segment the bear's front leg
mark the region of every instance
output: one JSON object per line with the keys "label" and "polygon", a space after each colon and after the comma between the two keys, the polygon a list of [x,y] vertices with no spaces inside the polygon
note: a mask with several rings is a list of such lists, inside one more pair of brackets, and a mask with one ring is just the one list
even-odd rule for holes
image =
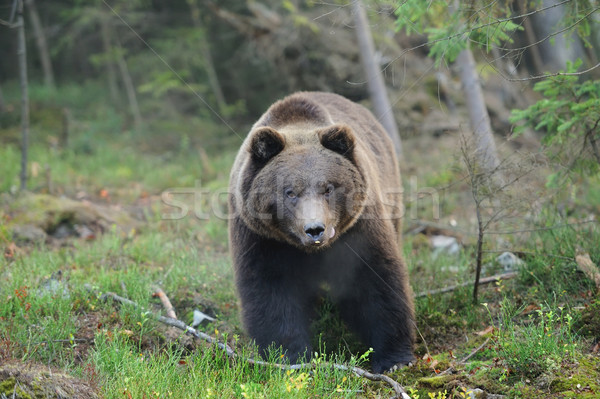
{"label": "bear's front leg", "polygon": [[357,268],[354,284],[358,288],[350,295],[340,298],[339,306],[342,317],[350,327],[360,336],[364,343],[374,349],[372,364],[373,371],[379,373],[390,369],[396,365],[406,365],[414,360],[413,350],[415,325],[413,311],[413,307],[404,266],[401,259],[394,256],[381,256],[383,252],[379,254],[364,254]]}
{"label": "bear's front leg", "polygon": [[[397,365],[407,365],[414,360],[413,350],[414,332],[414,323],[410,309],[403,301],[405,296],[401,291],[398,299],[393,298],[399,292],[386,289],[380,291],[376,289],[345,300],[340,303],[341,315],[348,325],[360,336],[364,343],[373,349],[372,368],[374,372],[378,373],[386,371]],[[365,283],[361,289],[365,289]]]}
{"label": "bear's front leg", "polygon": [[311,353],[309,328],[310,312],[311,307],[306,297],[306,293],[296,287],[282,281],[269,281],[259,278],[252,281],[240,281],[238,286],[242,307],[242,318],[247,331],[259,348],[262,355],[268,358],[268,350],[273,347],[277,349],[281,347],[283,353],[291,363],[297,363],[304,356],[309,357]]}

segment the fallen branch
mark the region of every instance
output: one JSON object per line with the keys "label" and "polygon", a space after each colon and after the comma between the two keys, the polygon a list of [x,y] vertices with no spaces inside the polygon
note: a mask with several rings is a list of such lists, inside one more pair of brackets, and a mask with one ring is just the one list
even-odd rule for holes
{"label": "fallen branch", "polygon": [[[459,288],[466,287],[473,284],[470,282],[460,284],[439,289],[421,292],[415,295],[416,298],[428,296],[433,295],[441,294],[453,291]],[[511,279],[517,276],[519,274],[516,272],[511,272],[503,274],[488,277],[480,279],[479,285],[481,285],[498,282],[498,281]]]}
{"label": "fallen branch", "polygon": [[157,296],[161,301],[162,304],[165,309],[167,317],[169,317],[173,319],[177,319],[177,318],[174,307],[172,305],[168,297],[165,293],[161,288],[157,286],[153,286],[152,288],[154,292],[153,296]]}
{"label": "fallen branch", "polygon": [[[149,316],[160,322],[179,329],[197,338],[212,344],[217,344],[219,348],[225,350],[229,356],[235,356],[233,349],[226,344],[220,342],[209,335],[199,331],[187,325],[182,321],[162,316],[149,312]],[[101,295],[100,299],[104,301],[108,298],[110,298],[118,302],[138,308],[140,308],[140,305],[126,298],[120,296],[112,292],[108,292]]]}
{"label": "fallen branch", "polygon": [[[399,383],[393,379],[383,374],[372,373],[359,367],[327,362],[317,364],[309,363],[305,363],[290,365],[277,363],[273,363],[240,356],[228,345],[219,341],[211,336],[196,330],[179,320],[162,316],[149,312],[150,317],[169,326],[177,328],[197,338],[205,341],[211,344],[215,344],[221,349],[225,351],[229,358],[242,360],[254,365],[275,367],[284,370],[312,369],[321,368],[334,368],[340,370],[353,372],[357,376],[373,381],[385,382],[393,389],[396,394],[395,398],[410,399],[410,397]],[[109,298],[117,302],[139,308],[141,308],[137,303],[122,297],[112,292],[108,292],[101,295],[100,299],[105,301]]]}
{"label": "fallen branch", "polygon": [[472,357],[478,352],[486,346],[490,340],[489,336],[480,346],[475,349],[468,355],[459,362],[458,364],[464,364]]}
{"label": "fallen branch", "polygon": [[468,355],[453,366],[450,367],[444,371],[438,374],[440,376],[448,374],[455,370],[455,366],[458,365],[462,365],[464,364],[472,357],[487,345],[490,340],[489,336],[480,346],[476,348]]}
{"label": "fallen branch", "polygon": [[575,259],[578,266],[578,269],[582,271],[589,279],[593,281],[598,289],[600,289],[600,271],[591,259],[588,253],[580,254],[576,255]]}

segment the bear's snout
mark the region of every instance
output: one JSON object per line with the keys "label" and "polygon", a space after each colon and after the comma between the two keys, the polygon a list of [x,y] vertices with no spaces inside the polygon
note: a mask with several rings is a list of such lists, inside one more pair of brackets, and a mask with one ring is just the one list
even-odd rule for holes
{"label": "bear's snout", "polygon": [[307,236],[316,244],[320,244],[321,241],[324,235],[325,229],[325,225],[321,222],[313,222],[305,225],[304,230]]}

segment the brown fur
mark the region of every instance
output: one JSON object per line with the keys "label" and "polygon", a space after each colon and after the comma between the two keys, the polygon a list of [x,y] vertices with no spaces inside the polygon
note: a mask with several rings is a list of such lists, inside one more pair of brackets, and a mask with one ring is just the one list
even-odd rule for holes
{"label": "brown fur", "polygon": [[261,348],[265,349],[273,342],[285,349],[293,362],[306,350],[310,353],[308,334],[313,301],[320,293],[319,288],[324,283],[334,287],[329,294],[338,305],[346,322],[366,343],[374,348],[374,367],[377,371],[411,360],[414,335],[413,308],[406,269],[398,245],[402,207],[400,174],[392,143],[382,127],[367,109],[340,96],[327,93],[301,92],[274,103],[257,122],[244,142],[232,169],[230,184],[230,210],[233,216],[230,225],[230,239],[238,290],[242,304],[242,314],[247,330]]}

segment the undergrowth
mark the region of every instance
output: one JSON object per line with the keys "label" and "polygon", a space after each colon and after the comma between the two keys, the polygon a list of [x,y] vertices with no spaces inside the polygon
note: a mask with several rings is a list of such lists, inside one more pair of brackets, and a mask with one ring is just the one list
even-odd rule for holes
{"label": "undergrowth", "polygon": [[543,373],[559,371],[562,362],[575,362],[578,352],[579,339],[573,329],[574,319],[570,312],[566,308],[545,305],[531,312],[519,322],[516,319],[519,314],[523,313],[524,308],[518,308],[505,297],[500,304],[498,326],[497,332],[494,336],[494,353],[500,359],[505,370],[504,379],[511,374],[528,378],[534,378]]}

